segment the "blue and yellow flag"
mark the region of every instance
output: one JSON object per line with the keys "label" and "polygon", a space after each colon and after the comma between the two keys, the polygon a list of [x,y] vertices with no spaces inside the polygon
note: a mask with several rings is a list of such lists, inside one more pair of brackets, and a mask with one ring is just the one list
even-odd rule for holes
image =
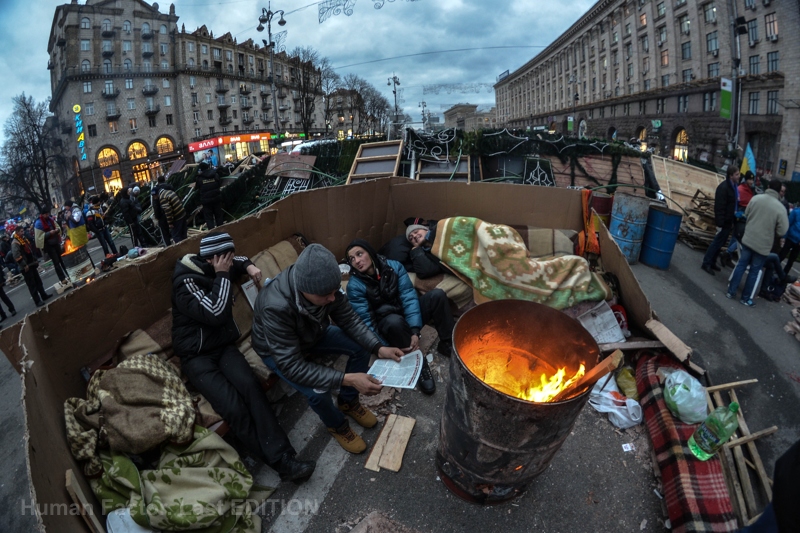
{"label": "blue and yellow flag", "polygon": [[756,161],[753,152],[749,143],[748,142],[745,152],[743,160],[741,165],[740,172],[743,176],[748,170],[754,174],[756,173]]}

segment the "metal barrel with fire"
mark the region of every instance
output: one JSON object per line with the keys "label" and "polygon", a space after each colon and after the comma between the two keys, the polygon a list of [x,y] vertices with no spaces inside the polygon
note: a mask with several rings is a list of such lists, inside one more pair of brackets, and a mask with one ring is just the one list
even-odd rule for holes
{"label": "metal barrel with fire", "polygon": [[586,371],[594,375],[601,351],[590,333],[577,321],[559,311],[543,305],[519,300],[503,300],[485,303],[465,313],[458,322],[454,331],[455,352],[450,361],[450,385],[447,389],[440,430],[440,440],[437,452],[437,466],[445,485],[458,496],[475,503],[499,503],[521,494],[533,479],[544,471],[570,432],[581,410],[588,400],[591,384],[586,384]]}

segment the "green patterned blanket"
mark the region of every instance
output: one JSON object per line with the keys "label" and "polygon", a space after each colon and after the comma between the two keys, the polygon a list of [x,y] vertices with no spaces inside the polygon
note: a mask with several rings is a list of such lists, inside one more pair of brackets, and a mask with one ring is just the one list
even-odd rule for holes
{"label": "green patterned blanket", "polygon": [[599,276],[590,271],[588,262],[584,258],[572,255],[550,258],[532,259],[522,239],[516,230],[506,225],[492,224],[470,217],[453,217],[439,221],[432,253],[441,259],[444,264],[472,286],[475,300],[479,304],[491,300],[514,299],[526,300],[544,304],[557,309],[564,309],[584,301],[600,301],[611,297],[611,292]]}

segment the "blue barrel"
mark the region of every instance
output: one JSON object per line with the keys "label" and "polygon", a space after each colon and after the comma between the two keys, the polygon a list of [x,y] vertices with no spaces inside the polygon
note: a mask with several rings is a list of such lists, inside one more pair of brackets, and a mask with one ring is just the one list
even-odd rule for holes
{"label": "blue barrel", "polygon": [[623,193],[615,193],[609,230],[630,265],[636,263],[639,257],[651,199]]}
{"label": "blue barrel", "polygon": [[667,269],[670,263],[678,237],[682,219],[682,215],[676,211],[660,206],[651,206],[648,216],[645,233],[643,240],[640,260],[643,264],[660,269]]}

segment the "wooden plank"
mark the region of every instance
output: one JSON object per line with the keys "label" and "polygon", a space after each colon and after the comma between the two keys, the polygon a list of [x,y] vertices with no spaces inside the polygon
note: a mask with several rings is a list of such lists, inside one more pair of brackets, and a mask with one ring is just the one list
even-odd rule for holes
{"label": "wooden plank", "polygon": [[751,380],[746,380],[734,382],[712,386],[706,388],[707,392],[711,393],[715,392],[729,389],[750,384],[756,383],[759,381],[756,379],[749,379]]}
{"label": "wooden plank", "polygon": [[702,376],[706,374],[706,370],[690,360],[688,364],[689,369],[696,373],[698,375]]}
{"label": "wooden plank", "polygon": [[[768,500],[772,501],[772,480],[768,477],[754,441],[747,444],[750,455],[754,463],[757,474]],[[739,403],[740,407],[738,414],[740,429],[745,436],[751,433],[744,418],[744,414],[735,391],[732,390],[728,393],[732,401]]]}
{"label": "wooden plank", "polygon": [[599,344],[601,352],[605,353],[617,350],[629,350],[652,349],[658,349],[665,348],[665,345],[659,341],[644,340],[638,341],[629,341],[625,342]]}
{"label": "wooden plank", "polygon": [[416,420],[410,417],[398,416],[389,434],[389,437],[380,459],[379,466],[394,472],[398,472],[402,465],[402,460]]}
{"label": "wooden plank", "polygon": [[659,340],[664,343],[665,347],[683,363],[692,355],[692,349],[682,341],[662,323],[654,318],[646,322],[645,327]]}
{"label": "wooden plank", "polygon": [[[727,476],[734,487],[734,497],[732,500],[741,526],[748,523],[748,517],[746,504],[739,477],[736,473],[733,457],[730,449],[723,446],[720,454],[723,464],[723,470],[727,470]],[[724,406],[720,392],[712,393],[716,407],[712,403],[712,411],[718,406]]]}
{"label": "wooden plank", "polygon": [[365,468],[376,472],[380,472],[379,462],[384,450],[393,426],[394,426],[397,417],[394,413],[387,416],[380,434],[373,447],[369,455],[365,464]]}
{"label": "wooden plank", "polygon": [[592,386],[600,379],[619,366],[624,356],[622,350],[617,350],[596,365],[587,373],[573,386],[560,392],[550,401],[555,402],[565,399],[577,393],[587,386]]}
{"label": "wooden plank", "polygon": [[736,464],[742,489],[747,507],[749,516],[752,516],[758,514],[759,510],[757,506],[749,474],[741,447],[727,447],[726,449],[732,450]]}
{"label": "wooden plank", "polygon": [[105,533],[104,527],[98,519],[94,511],[93,507],[85,496],[72,470],[68,469],[66,472],[66,478],[65,485],[69,494],[92,533]]}
{"label": "wooden plank", "polygon": [[725,445],[731,448],[739,446],[750,443],[762,437],[770,435],[778,431],[778,426],[772,426],[772,427],[750,434],[743,436],[739,438],[728,441]]}

